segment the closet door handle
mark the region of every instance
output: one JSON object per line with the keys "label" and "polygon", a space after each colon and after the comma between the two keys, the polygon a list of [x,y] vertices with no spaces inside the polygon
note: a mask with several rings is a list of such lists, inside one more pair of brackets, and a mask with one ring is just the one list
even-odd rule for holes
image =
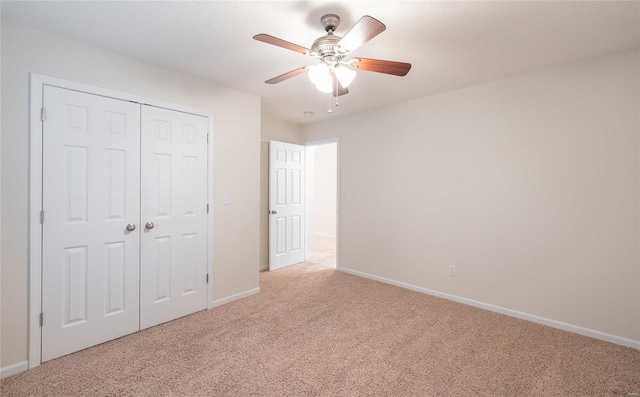
{"label": "closet door handle", "polygon": [[126,230],[130,232],[134,231],[136,228],[135,224],[129,224],[126,226]]}
{"label": "closet door handle", "polygon": [[148,222],[145,224],[145,228],[148,230],[150,230],[154,228],[155,226],[153,222]]}

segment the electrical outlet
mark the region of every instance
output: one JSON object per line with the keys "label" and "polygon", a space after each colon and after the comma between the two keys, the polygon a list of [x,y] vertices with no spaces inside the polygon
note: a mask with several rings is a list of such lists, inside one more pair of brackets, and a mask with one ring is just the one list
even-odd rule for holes
{"label": "electrical outlet", "polygon": [[456,274],[456,266],[454,265],[450,265],[449,268],[449,276],[454,276],[455,278]]}

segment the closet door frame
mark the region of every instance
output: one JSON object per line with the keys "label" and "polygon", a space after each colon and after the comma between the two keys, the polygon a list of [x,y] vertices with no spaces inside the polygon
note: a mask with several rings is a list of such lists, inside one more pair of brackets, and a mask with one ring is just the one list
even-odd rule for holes
{"label": "closet door frame", "polygon": [[[42,233],[41,212],[43,204],[42,174],[43,166],[43,120],[47,114],[42,112],[44,87],[50,86],[158,107],[203,116],[208,119],[208,156],[207,171],[208,175],[207,198],[208,205],[207,220],[207,272],[212,278],[214,274],[213,249],[214,243],[213,226],[213,210],[214,206],[213,193],[213,113],[153,99],[38,74],[30,73],[29,124],[29,152],[28,233],[28,366],[32,368],[41,364],[42,333],[40,323],[42,308]],[[213,282],[209,281],[207,288],[207,309],[213,308]]]}

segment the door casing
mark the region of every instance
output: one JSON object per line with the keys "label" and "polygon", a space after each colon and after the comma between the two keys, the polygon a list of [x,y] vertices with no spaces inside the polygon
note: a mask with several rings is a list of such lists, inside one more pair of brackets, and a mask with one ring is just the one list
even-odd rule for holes
{"label": "door casing", "polygon": [[[207,169],[208,175],[207,199],[209,206],[209,210],[207,214],[207,272],[214,278],[213,247],[214,238],[213,229],[213,208],[214,204],[213,195],[213,126],[214,118],[212,112],[187,107],[149,98],[37,74],[30,72],[30,96],[29,125],[30,141],[28,217],[28,271],[29,275],[28,294],[28,359],[29,369],[41,365],[41,333],[40,320],[42,292],[42,228],[40,215],[42,209],[42,192],[43,116],[42,110],[44,85],[51,86],[84,92],[92,94],[164,108],[207,117],[209,121],[208,126],[208,160]],[[207,287],[207,308],[213,308],[213,283],[210,281]]]}

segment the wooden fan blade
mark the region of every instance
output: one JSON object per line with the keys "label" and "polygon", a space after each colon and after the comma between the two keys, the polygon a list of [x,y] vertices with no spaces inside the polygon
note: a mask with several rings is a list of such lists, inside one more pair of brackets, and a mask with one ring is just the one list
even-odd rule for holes
{"label": "wooden fan blade", "polygon": [[294,77],[306,71],[306,67],[303,67],[296,69],[281,75],[273,78],[269,80],[265,81],[265,83],[270,84],[275,84],[283,81],[292,77]]}
{"label": "wooden fan blade", "polygon": [[399,76],[404,76],[408,73],[411,68],[411,64],[402,62],[389,61],[363,58],[359,58],[359,61],[355,60],[350,64],[353,66],[361,70],[363,70],[394,75]]}
{"label": "wooden fan blade", "polygon": [[333,97],[336,97],[348,94],[349,92],[348,88],[342,86],[336,76],[333,76]]}
{"label": "wooden fan blade", "polygon": [[385,30],[386,26],[375,18],[365,15],[345,34],[338,44],[342,49],[350,52],[353,51]]}
{"label": "wooden fan blade", "polygon": [[254,39],[265,43],[277,46],[303,54],[310,52],[310,50],[304,47],[298,45],[275,37],[267,34],[260,34],[253,36]]}

